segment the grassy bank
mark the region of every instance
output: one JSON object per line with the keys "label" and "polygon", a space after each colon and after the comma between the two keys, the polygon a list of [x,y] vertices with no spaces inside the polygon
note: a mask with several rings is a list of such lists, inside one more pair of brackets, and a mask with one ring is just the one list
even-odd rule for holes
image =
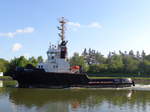
{"label": "grassy bank", "polygon": [[150,77],[150,74],[145,74],[131,73],[88,73],[86,74],[90,77]]}
{"label": "grassy bank", "polygon": [[9,80],[11,81],[3,81],[3,86],[6,87],[15,87],[17,85],[17,81],[13,80]]}
{"label": "grassy bank", "polygon": [[142,79],[145,80],[143,79],[150,80],[150,77],[100,77],[92,76],[88,76],[89,78],[94,79],[114,79],[119,78],[117,79],[123,78],[127,78],[138,79]]}
{"label": "grassy bank", "polygon": [[147,84],[145,85],[150,84],[150,77],[94,77],[96,76],[93,77],[89,76],[89,78],[94,79],[117,79],[115,78],[119,79],[126,78],[131,78],[135,83],[136,84]]}
{"label": "grassy bank", "polygon": [[3,87],[13,87],[17,85],[17,81],[12,79],[12,77],[8,76],[0,76],[0,81],[4,82],[3,83]]}
{"label": "grassy bank", "polygon": [[0,80],[8,80],[6,81],[10,80],[13,80],[12,77],[8,76],[0,76]]}

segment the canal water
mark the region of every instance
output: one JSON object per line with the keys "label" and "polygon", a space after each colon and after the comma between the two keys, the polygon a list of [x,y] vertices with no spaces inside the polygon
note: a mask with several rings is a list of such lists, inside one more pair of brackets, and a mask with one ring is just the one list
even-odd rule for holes
{"label": "canal water", "polygon": [[112,89],[114,88],[100,89],[87,89],[79,88],[59,89],[44,89],[28,88],[22,89],[24,88],[0,88],[0,112],[150,112],[150,85],[137,85],[134,87],[128,88]]}

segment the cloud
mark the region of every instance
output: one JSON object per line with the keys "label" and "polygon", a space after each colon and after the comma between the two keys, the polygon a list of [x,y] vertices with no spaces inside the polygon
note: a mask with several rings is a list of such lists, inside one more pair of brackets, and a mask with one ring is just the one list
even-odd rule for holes
{"label": "cloud", "polygon": [[77,22],[68,22],[68,25],[75,27],[82,27],[80,26],[82,25]]}
{"label": "cloud", "polygon": [[27,28],[19,29],[18,29],[14,32],[0,33],[0,36],[7,37],[12,37],[10,38],[17,36],[15,35],[22,34],[31,33],[35,31],[36,30],[32,27],[25,27]]}
{"label": "cloud", "polygon": [[68,24],[73,30],[76,29],[77,31],[77,28],[94,28],[101,29],[102,27],[102,25],[98,22],[93,22],[89,24],[83,25],[77,22],[68,22]]}
{"label": "cloud", "polygon": [[32,27],[27,27],[23,29],[20,29],[16,30],[16,33],[30,33],[34,32],[35,29]]}
{"label": "cloud", "polygon": [[23,46],[19,43],[15,43],[12,47],[12,51],[15,52],[19,51],[22,47]]}
{"label": "cloud", "polygon": [[92,22],[91,24],[87,25],[88,27],[93,28],[102,28],[102,25],[100,23],[96,22]]}

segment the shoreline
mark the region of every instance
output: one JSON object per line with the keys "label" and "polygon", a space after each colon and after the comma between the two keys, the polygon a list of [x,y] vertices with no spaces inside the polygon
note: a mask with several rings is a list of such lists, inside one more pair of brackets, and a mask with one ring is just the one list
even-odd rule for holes
{"label": "shoreline", "polygon": [[95,77],[88,76],[89,78],[94,79],[110,79],[108,78],[112,79],[113,78],[113,79],[118,78],[116,79],[125,78],[131,78],[135,83],[136,84],[141,84],[139,83],[146,84],[150,84],[150,77],[96,77],[94,76]]}

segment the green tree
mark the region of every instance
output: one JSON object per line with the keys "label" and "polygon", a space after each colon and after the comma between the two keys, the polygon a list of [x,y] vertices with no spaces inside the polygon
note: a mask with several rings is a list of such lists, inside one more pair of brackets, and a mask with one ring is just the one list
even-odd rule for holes
{"label": "green tree", "polygon": [[38,63],[43,62],[43,57],[42,56],[38,56],[37,61]]}
{"label": "green tree", "polygon": [[140,58],[140,52],[138,50],[136,53],[136,56],[139,60]]}
{"label": "green tree", "polygon": [[102,64],[106,62],[106,58],[104,57],[105,56],[100,53],[98,51],[95,55],[95,59],[98,64]]}
{"label": "green tree", "polygon": [[144,61],[140,61],[139,68],[139,72],[143,74],[150,74],[150,61],[145,59]]}
{"label": "green tree", "polygon": [[130,56],[134,57],[135,55],[134,56],[134,51],[132,50],[129,51],[129,56]]}
{"label": "green tree", "polygon": [[4,73],[8,71],[9,66],[9,62],[7,60],[0,58],[0,72],[4,72]]}
{"label": "green tree", "polygon": [[108,72],[108,64],[99,64],[99,70],[100,68],[99,72],[104,73],[104,72]]}
{"label": "green tree", "polygon": [[125,56],[124,59],[124,69],[125,71],[123,72],[127,73],[125,72],[130,73],[137,73],[139,68],[138,68],[140,63],[139,60],[130,56]]}
{"label": "green tree", "polygon": [[149,61],[150,61],[150,55],[146,55],[148,56],[144,56],[144,60],[145,59]]}
{"label": "green tree", "polygon": [[86,72],[88,70],[88,66],[85,62],[84,57],[79,55],[78,53],[74,53],[74,55],[70,58],[69,62],[70,60],[70,65],[72,66],[77,65],[81,66],[84,72]]}
{"label": "green tree", "polygon": [[146,54],[144,50],[143,50],[141,54],[142,60],[144,61]]}
{"label": "green tree", "polygon": [[148,73],[146,74],[150,74],[150,61],[146,60],[144,60],[144,66],[143,70],[145,74]]}
{"label": "green tree", "polygon": [[99,64],[91,64],[93,65],[89,65],[89,69],[88,72],[92,73],[96,73],[100,72],[100,68]]}
{"label": "green tree", "polygon": [[35,67],[36,67],[38,63],[38,59],[37,61],[33,56],[28,59],[29,64],[31,64]]}
{"label": "green tree", "polygon": [[23,56],[18,57],[20,58],[15,58],[10,61],[10,65],[16,67],[16,66],[20,67],[24,67],[29,63],[27,59]]}
{"label": "green tree", "polygon": [[9,66],[8,75],[10,73],[11,76],[13,74],[11,74],[16,68],[17,67],[25,67],[28,63],[29,65],[29,61],[23,56],[18,57],[20,58],[15,58],[10,61]]}
{"label": "green tree", "polygon": [[112,56],[111,57],[108,62],[108,70],[112,72],[122,72],[124,66],[123,62],[122,57],[121,55],[116,55],[116,54]]}

